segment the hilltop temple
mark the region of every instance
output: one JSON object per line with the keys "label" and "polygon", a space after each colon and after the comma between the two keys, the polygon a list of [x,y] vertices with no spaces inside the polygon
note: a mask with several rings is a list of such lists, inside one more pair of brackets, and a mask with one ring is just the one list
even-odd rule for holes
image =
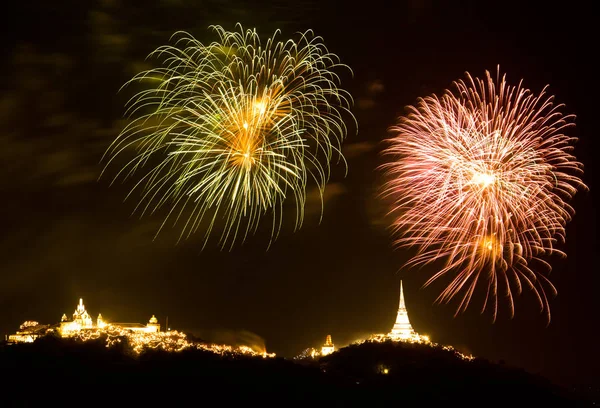
{"label": "hilltop temple", "polygon": [[30,343],[34,342],[37,338],[42,337],[46,333],[49,328],[49,325],[41,325],[36,321],[25,321],[16,332],[16,333],[6,336],[5,340],[10,343]]}
{"label": "hilltop temple", "polygon": [[[58,330],[62,337],[69,337],[78,333],[79,331],[87,329],[104,329],[109,325],[104,319],[100,313],[96,320],[96,325],[94,325],[91,317],[86,310],[81,298],[78,305],[73,314],[72,320],[69,320],[65,314],[62,315],[60,326]],[[156,317],[153,314],[148,323],[145,325],[137,323],[110,323],[110,326],[115,326],[132,331],[149,333],[158,332],[160,331],[160,325]]]}
{"label": "hilltop temple", "polygon": [[335,351],[335,347],[332,341],[331,335],[327,335],[325,344],[321,347],[321,356],[324,356],[332,353]]}
{"label": "hilltop temple", "polygon": [[37,322],[29,321],[22,324],[19,331],[7,337],[7,341],[11,343],[33,342],[37,338],[42,336],[48,331],[56,330],[62,337],[73,337],[79,335],[82,331],[91,330],[102,330],[111,327],[127,330],[132,332],[151,333],[155,333],[160,332],[160,325],[156,317],[152,315],[147,324],[133,323],[109,323],[105,321],[101,314],[98,315],[95,325],[91,316],[86,309],[81,298],[70,320],[65,313],[63,314],[60,323],[56,325],[41,325]]}
{"label": "hilltop temple", "polygon": [[409,319],[404,299],[402,281],[400,281],[399,305],[395,322],[390,332],[386,334],[373,334],[367,339],[354,342],[359,344],[365,341],[372,341],[383,342],[387,340],[414,343],[419,343],[432,344],[428,336],[419,334],[413,329]]}
{"label": "hilltop temple", "polygon": [[410,323],[407,311],[404,300],[403,292],[402,281],[400,281],[400,295],[399,306],[395,323],[390,333],[388,333],[388,337],[399,340],[404,340],[411,339],[418,335],[413,329]]}

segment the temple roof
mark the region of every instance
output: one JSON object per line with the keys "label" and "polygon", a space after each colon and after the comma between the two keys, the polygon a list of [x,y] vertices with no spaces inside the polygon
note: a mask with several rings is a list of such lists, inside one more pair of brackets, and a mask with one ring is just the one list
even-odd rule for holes
{"label": "temple roof", "polygon": [[113,326],[117,326],[125,328],[141,328],[146,327],[145,325],[138,323],[112,323]]}

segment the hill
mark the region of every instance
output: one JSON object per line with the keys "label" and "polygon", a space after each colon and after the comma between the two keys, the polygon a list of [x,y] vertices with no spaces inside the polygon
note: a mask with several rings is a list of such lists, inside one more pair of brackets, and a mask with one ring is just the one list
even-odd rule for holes
{"label": "hill", "polygon": [[156,406],[164,404],[220,405],[227,406],[234,404],[294,406],[371,406],[382,403],[401,405],[437,406],[444,404],[467,406],[496,406],[533,404],[537,406],[585,406],[584,401],[553,385],[548,381],[520,370],[478,359],[471,361],[461,359],[451,351],[425,345],[390,342],[369,342],[344,348],[319,360],[294,361],[281,358],[267,358],[238,355],[221,355],[201,350],[186,350],[176,353],[148,350],[136,356],[125,342],[108,349],[102,339],[82,343],[46,336],[31,344],[3,345],[0,350],[2,406],[23,407],[46,405],[115,407],[120,406]]}

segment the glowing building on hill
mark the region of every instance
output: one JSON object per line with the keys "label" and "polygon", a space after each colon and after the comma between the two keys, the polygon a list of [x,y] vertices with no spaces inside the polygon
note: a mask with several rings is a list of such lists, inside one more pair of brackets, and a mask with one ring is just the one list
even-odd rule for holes
{"label": "glowing building on hill", "polygon": [[79,303],[74,312],[72,320],[69,320],[65,314],[62,316],[59,330],[60,334],[64,337],[69,336],[72,332],[77,332],[83,329],[90,329],[94,327],[92,319],[88,312],[86,310],[82,300],[80,297]]}
{"label": "glowing building on hill", "polygon": [[99,314],[97,318],[97,325],[96,325],[98,329],[102,329],[106,327],[107,325],[107,324],[104,320],[101,314]]}
{"label": "glowing building on hill", "polygon": [[331,354],[335,351],[335,347],[332,341],[331,335],[327,335],[325,344],[321,348],[320,350],[315,348],[308,348],[303,351],[297,356],[293,358],[295,359],[301,360],[308,359],[317,359],[324,356]]}
{"label": "glowing building on hill", "polygon": [[372,342],[384,342],[389,341],[428,344],[433,344],[427,335],[420,335],[413,329],[409,319],[404,299],[402,281],[400,281],[399,308],[398,308],[395,322],[390,332],[386,334],[373,334],[365,339],[358,339],[351,344],[361,344],[367,341]]}
{"label": "glowing building on hill", "polygon": [[84,342],[103,339],[107,347],[122,343],[124,339],[133,352],[140,353],[149,349],[158,349],[171,352],[176,352],[188,349],[202,350],[222,355],[240,355],[270,357],[275,357],[275,353],[267,353],[264,347],[234,346],[191,340],[183,333],[174,330],[160,331],[160,325],[157,318],[153,314],[146,325],[135,323],[117,323],[107,322],[99,313],[95,325],[84,305],[81,298],[71,320],[64,313],[60,322],[52,325],[41,325],[35,321],[27,321],[23,323],[15,334],[5,336],[7,344],[24,343],[33,343],[36,339],[51,334]]}
{"label": "glowing building on hill", "polygon": [[20,327],[17,332],[6,337],[6,341],[13,343],[31,343],[38,338],[45,334],[49,327],[48,325],[41,325],[36,321],[25,321]]}
{"label": "glowing building on hill", "polygon": [[411,325],[409,319],[407,311],[404,300],[402,284],[402,281],[400,281],[400,294],[399,307],[395,323],[391,331],[388,335],[390,338],[399,340],[412,339],[416,334]]}
{"label": "glowing building on hill", "polygon": [[156,317],[153,314],[148,323],[145,325],[138,323],[112,323],[109,325],[120,327],[120,328],[135,332],[149,333],[160,332],[160,325],[158,322]]}
{"label": "glowing building on hill", "polygon": [[325,344],[321,347],[321,356],[325,356],[334,352],[335,351],[335,347],[333,343],[332,342],[331,335],[327,335]]}
{"label": "glowing building on hill", "polygon": [[71,337],[75,335],[78,335],[81,330],[92,329],[104,329],[110,326],[137,332],[152,333],[160,331],[160,325],[157,319],[153,314],[149,321],[146,325],[138,323],[109,323],[105,321],[101,314],[98,315],[95,326],[91,317],[86,310],[81,298],[71,320],[68,320],[66,314],[63,314],[58,331],[62,337]]}
{"label": "glowing building on hill", "polygon": [[[388,341],[407,343],[416,343],[430,346],[431,347],[438,347],[445,351],[449,351],[453,353],[458,357],[464,360],[471,361],[475,359],[472,355],[464,354],[455,349],[451,346],[445,345],[440,345],[430,340],[429,336],[425,335],[421,335],[415,332],[410,322],[404,300],[402,282],[400,282],[400,286],[399,307],[397,313],[396,320],[390,332],[386,334],[374,334],[365,339],[359,339],[351,343],[358,345],[368,342],[390,342]],[[388,374],[391,369],[381,364],[378,368],[378,372],[382,374]]]}
{"label": "glowing building on hill", "polygon": [[37,338],[42,336],[51,331],[55,331],[62,337],[80,337],[83,333],[95,331],[104,331],[109,329],[122,330],[135,333],[156,333],[160,332],[160,325],[154,314],[146,325],[137,323],[109,323],[99,314],[94,325],[93,320],[83,304],[83,300],[79,298],[79,302],[70,320],[65,313],[63,314],[60,323],[55,325],[41,325],[37,322],[27,321],[20,326],[20,330],[5,339],[10,343],[17,343],[32,342]]}

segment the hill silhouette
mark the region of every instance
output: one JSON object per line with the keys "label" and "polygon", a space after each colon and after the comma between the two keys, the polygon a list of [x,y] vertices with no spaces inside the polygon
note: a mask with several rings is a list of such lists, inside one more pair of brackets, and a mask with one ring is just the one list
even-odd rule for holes
{"label": "hill silhouette", "polygon": [[223,356],[202,350],[186,350],[176,353],[148,349],[139,355],[134,354],[126,342],[107,349],[103,338],[83,343],[47,335],[31,344],[3,345],[0,350],[2,406],[17,407],[62,404],[66,406],[156,406],[162,404],[218,405],[227,406],[235,404],[294,406],[371,406],[382,403],[393,403],[399,406],[437,406],[443,404],[467,406],[494,406],[534,404],[538,406],[585,406],[584,401],[553,385],[547,380],[520,370],[478,359],[467,361],[458,357],[454,352],[426,345],[391,342],[369,342],[344,348],[319,360],[294,361],[281,358],[267,358],[232,355]]}

